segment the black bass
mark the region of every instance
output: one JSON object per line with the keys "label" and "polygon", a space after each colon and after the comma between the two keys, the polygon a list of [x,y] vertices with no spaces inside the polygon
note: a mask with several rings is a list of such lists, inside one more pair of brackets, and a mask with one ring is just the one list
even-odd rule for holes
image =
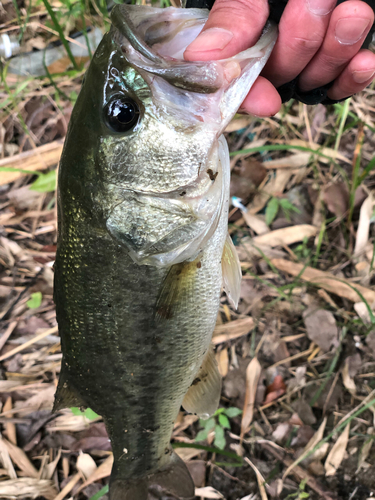
{"label": "black bass", "polygon": [[207,62],[184,62],[182,53],[204,26],[209,12],[198,9],[156,9],[148,7],[123,5],[114,7],[111,30],[104,37],[93,58],[73,112],[59,170],[58,212],[59,232],[55,271],[55,298],[63,355],[61,374],[55,400],[55,410],[71,406],[86,406],[103,416],[112,443],[114,462],[110,483],[110,500],[146,500],[150,491],[158,498],[163,493],[185,499],[194,497],[194,485],[185,465],[171,449],[170,440],[174,422],[182,404],[186,410],[207,418],[216,410],[219,401],[221,382],[210,345],[218,311],[222,283],[232,304],[238,302],[241,273],[235,250],[227,232],[230,169],[228,149],[222,133],[240,105],[267,60],[276,38],[276,29],[267,27],[256,46],[227,60]]}

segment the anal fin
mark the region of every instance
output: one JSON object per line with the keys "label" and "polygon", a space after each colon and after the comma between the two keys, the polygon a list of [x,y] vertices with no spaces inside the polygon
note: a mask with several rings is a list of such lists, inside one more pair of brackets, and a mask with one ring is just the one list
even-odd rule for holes
{"label": "anal fin", "polygon": [[68,380],[67,374],[64,368],[64,360],[62,360],[62,366],[58,384],[55,395],[54,405],[52,411],[55,412],[65,408],[76,407],[82,408],[87,406],[83,401],[75,389],[71,385]]}
{"label": "anal fin", "polygon": [[236,310],[237,308],[240,297],[242,273],[240,263],[236,249],[229,234],[227,235],[222,257],[222,265],[223,287],[230,303]]}
{"label": "anal fin", "polygon": [[186,411],[196,414],[202,418],[207,418],[215,412],[219,404],[221,391],[221,376],[218,369],[214,353],[212,346],[211,345],[200,368],[192,384],[186,394],[182,403],[182,405]]}

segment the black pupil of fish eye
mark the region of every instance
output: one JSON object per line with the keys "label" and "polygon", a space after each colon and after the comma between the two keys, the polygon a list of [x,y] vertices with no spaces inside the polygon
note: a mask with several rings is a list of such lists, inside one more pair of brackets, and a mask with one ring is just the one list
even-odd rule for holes
{"label": "black pupil of fish eye", "polygon": [[116,98],[110,102],[107,106],[107,119],[108,123],[112,129],[118,132],[124,132],[134,127],[138,120],[139,114],[139,110],[137,104],[132,100],[128,98]]}

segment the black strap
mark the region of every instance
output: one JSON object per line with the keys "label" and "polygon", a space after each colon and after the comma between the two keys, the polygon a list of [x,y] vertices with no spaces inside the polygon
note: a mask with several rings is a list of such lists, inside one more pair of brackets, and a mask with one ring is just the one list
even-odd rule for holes
{"label": "black strap", "polygon": [[[313,105],[321,103],[326,105],[341,102],[327,97],[328,90],[332,87],[333,82],[307,92],[303,92],[298,89],[298,76],[295,79],[281,86],[277,89],[281,97],[283,103],[293,98],[308,105]],[[270,19],[278,23],[284,10],[288,0],[268,0],[270,9]],[[215,0],[187,0],[186,5],[187,8],[204,8],[211,9]],[[375,25],[374,23],[362,46],[364,48],[368,48],[372,40],[375,30]],[[362,0],[366,2],[375,12],[375,0]],[[343,2],[348,0],[338,0],[338,4]]]}

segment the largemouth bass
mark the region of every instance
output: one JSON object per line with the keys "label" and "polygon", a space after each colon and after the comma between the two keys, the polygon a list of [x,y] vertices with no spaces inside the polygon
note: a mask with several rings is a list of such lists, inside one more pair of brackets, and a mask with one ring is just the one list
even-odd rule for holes
{"label": "largemouth bass", "polygon": [[202,29],[209,13],[198,9],[156,9],[148,7],[123,5],[114,7],[111,30],[104,37],[93,58],[73,112],[59,170],[58,210],[59,232],[55,271],[55,298],[63,355],[61,373],[55,401],[55,410],[71,406],[86,406],[103,416],[112,443],[114,462],[110,483],[110,500],[146,500],[148,493],[186,499],[194,497],[194,485],[185,465],[171,449],[170,440],[174,422],[182,403],[186,410],[207,418],[216,410],[220,396],[221,382],[210,345],[218,311],[222,282],[232,304],[238,303],[241,272],[235,250],[227,232],[229,192],[229,154],[222,132],[237,110],[267,60],[276,38],[275,28],[267,28],[256,46],[225,61],[191,63],[183,61],[183,51]]}

